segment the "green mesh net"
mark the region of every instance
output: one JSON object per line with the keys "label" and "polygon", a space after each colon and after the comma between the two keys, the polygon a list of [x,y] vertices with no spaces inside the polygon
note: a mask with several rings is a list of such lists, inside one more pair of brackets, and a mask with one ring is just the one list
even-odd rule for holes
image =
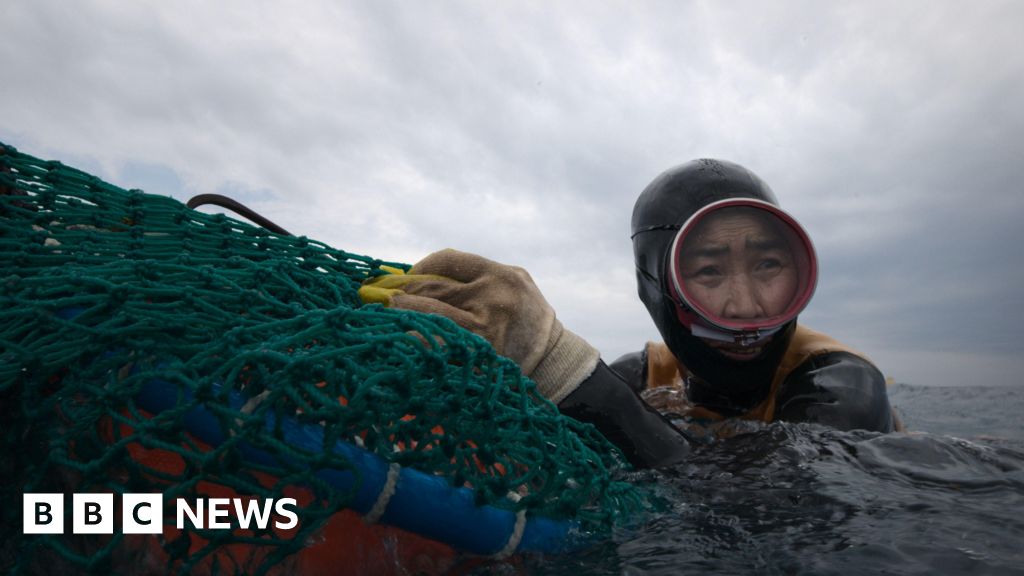
{"label": "green mesh net", "polygon": [[[185,530],[153,538],[166,560],[164,571],[267,572],[316,539],[327,519],[350,504],[355,490],[340,491],[317,477],[319,469],[354,470],[352,462],[330,449],[340,440],[357,444],[391,462],[443,477],[453,486],[473,488],[478,503],[579,523],[583,530],[601,533],[646,505],[635,487],[610,477],[623,464],[618,453],[594,428],[561,416],[507,358],[502,358],[484,341],[443,318],[363,304],[356,293],[363,280],[384,273],[379,266],[408,267],[347,253],[303,237],[282,236],[228,217],[197,212],[170,198],[121,189],[57,162],[41,161],[0,143],[0,404],[3,408],[2,569],[50,572],[56,565],[77,572],[129,572],[140,545],[130,536],[21,535],[21,500],[25,492],[163,493],[166,501],[208,494],[212,485],[235,494],[277,499],[298,487],[305,491],[296,531]],[[323,427],[323,446],[313,450],[289,445],[278,428],[265,426],[269,414]],[[214,447],[200,442],[186,429],[182,416],[197,405],[216,417],[228,440]],[[135,402],[141,388],[156,379],[186,392],[172,409],[149,414]],[[238,543],[259,551],[254,564],[227,566],[217,553]],[[251,463],[238,448],[242,442],[281,458],[273,465]],[[231,408],[230,392],[250,399],[246,406]]]}

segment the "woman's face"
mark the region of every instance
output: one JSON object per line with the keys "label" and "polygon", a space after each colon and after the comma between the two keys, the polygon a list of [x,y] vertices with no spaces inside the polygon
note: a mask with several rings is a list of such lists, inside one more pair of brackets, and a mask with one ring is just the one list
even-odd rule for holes
{"label": "woman's face", "polygon": [[[680,255],[679,270],[683,288],[688,298],[707,317],[726,321],[767,319],[784,313],[797,296],[800,275],[791,242],[782,223],[774,216],[762,210],[747,208],[728,208],[710,214],[685,238]],[[737,349],[739,359],[755,356],[759,350]],[[715,345],[716,348],[732,351],[730,346]]]}

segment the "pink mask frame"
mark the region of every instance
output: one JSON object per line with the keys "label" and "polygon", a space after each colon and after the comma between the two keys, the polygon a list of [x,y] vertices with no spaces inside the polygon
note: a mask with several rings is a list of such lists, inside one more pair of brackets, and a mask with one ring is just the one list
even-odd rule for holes
{"label": "pink mask frame", "polygon": [[[817,259],[813,244],[803,227],[790,215],[773,204],[755,199],[740,198],[716,201],[701,208],[686,221],[677,233],[671,245],[667,267],[678,320],[697,337],[737,343],[747,346],[753,345],[765,340],[795,318],[808,304],[816,288],[818,272]],[[794,251],[803,248],[803,255],[797,255],[802,265],[797,292],[789,306],[779,315],[754,319],[732,319],[717,317],[705,309],[686,293],[680,268],[681,254],[686,238],[709,213],[732,207],[748,207],[766,211],[783,224],[797,241],[798,246],[793,246]]]}

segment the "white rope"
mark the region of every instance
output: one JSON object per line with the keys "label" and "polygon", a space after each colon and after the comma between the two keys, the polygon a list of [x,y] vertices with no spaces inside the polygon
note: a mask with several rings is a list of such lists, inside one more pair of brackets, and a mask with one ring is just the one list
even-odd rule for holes
{"label": "white rope", "polygon": [[526,510],[520,510],[516,515],[516,521],[514,529],[505,547],[494,556],[498,559],[503,559],[514,553],[518,547],[522,538],[525,529],[526,519]]}
{"label": "white rope", "polygon": [[[506,558],[515,552],[521,542],[525,528],[526,522],[526,510],[521,510],[516,513],[516,520],[514,528],[506,544],[494,557],[500,559]],[[507,497],[514,502],[518,502],[522,497],[514,492],[508,492]]]}
{"label": "white rope", "polygon": [[[252,414],[255,410],[270,394],[270,390],[265,390],[265,391],[248,399],[246,403],[238,411],[247,415]],[[241,424],[240,419],[239,422]]]}
{"label": "white rope", "polygon": [[363,517],[364,521],[370,524],[376,523],[385,512],[390,501],[396,491],[398,481],[401,469],[400,465],[396,463],[391,463],[388,470],[387,479],[374,505],[367,514]]}
{"label": "white rope", "polygon": [[[270,396],[270,390],[265,390],[265,391],[255,396],[249,398],[243,406],[239,410],[240,414],[250,415]],[[233,437],[241,430],[243,429],[244,424],[241,418],[235,418],[236,428],[229,430],[229,434]]]}

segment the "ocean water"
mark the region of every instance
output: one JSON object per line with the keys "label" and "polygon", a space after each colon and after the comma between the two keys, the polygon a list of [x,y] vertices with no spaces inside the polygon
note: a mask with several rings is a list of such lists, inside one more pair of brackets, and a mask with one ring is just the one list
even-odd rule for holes
{"label": "ocean water", "polygon": [[571,574],[759,574],[1024,575],[1024,387],[931,387],[897,384],[890,387],[891,400],[912,433],[883,435],[863,432],[841,432],[808,425],[773,424],[696,449],[690,461],[673,469],[634,473],[636,481],[655,486],[664,508],[636,526],[620,530],[610,541],[572,556],[520,558],[515,564],[492,564],[479,570],[486,573]]}

